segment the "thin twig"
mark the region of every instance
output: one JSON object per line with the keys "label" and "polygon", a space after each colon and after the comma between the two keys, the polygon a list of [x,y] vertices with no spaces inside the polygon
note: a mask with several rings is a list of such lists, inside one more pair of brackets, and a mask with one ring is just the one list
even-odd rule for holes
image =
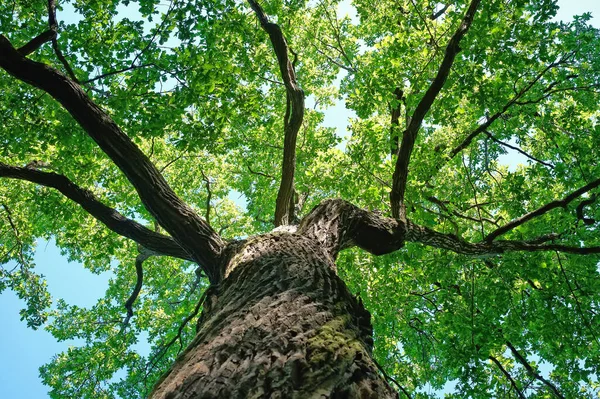
{"label": "thin twig", "polygon": [[513,146],[494,137],[489,131],[485,130],[484,133],[493,141],[501,145],[514,150],[520,153],[528,158],[545,166],[554,169],[554,165],[550,164],[539,159],[529,154],[518,147],[514,146]]}

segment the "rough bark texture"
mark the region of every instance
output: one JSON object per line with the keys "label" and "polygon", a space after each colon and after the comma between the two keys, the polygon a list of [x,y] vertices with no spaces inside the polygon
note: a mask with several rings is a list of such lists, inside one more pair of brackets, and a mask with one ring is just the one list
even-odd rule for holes
{"label": "rough bark texture", "polygon": [[189,347],[155,389],[151,398],[363,398],[393,398],[398,397],[377,372],[377,367],[371,358],[372,332],[369,313],[351,294],[336,273],[333,257],[315,239],[301,234],[278,232],[231,244],[229,260],[224,265],[224,280],[207,299],[198,334]]}

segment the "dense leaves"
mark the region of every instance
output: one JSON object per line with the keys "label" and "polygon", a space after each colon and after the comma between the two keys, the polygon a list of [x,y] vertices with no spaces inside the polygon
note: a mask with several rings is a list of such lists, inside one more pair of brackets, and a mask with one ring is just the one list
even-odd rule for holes
{"label": "dense leaves", "polygon": [[[271,231],[280,176],[286,94],[270,41],[247,4],[233,0],[111,1],[59,2],[58,45],[83,88],[149,157],[176,192],[227,240]],[[567,24],[554,19],[557,7],[551,0],[490,1],[481,4],[444,86],[422,124],[410,162],[406,195],[407,215],[415,222],[475,243],[509,221],[565,196],[600,177],[600,94],[600,34],[584,15]],[[444,386],[451,397],[594,397],[599,394],[600,350],[598,257],[570,255],[557,252],[515,253],[477,259],[413,243],[393,254],[375,258],[356,249],[339,254],[340,274],[373,314],[376,358],[389,376],[414,398],[433,397]],[[191,262],[156,256],[144,261],[144,284],[127,324],[125,304],[135,284],[137,245],[113,233],[54,189],[22,181],[0,178],[0,290],[11,289],[26,301],[21,316],[31,328],[45,328],[59,340],[79,339],[80,346],[56,355],[40,372],[53,397],[132,398],[143,397],[195,333],[193,314],[208,283]],[[281,26],[293,57],[299,83],[307,96],[307,109],[298,138],[295,184],[297,213],[302,217],[324,198],[341,197],[358,205],[387,214],[396,153],[390,154],[439,68],[448,41],[461,22],[468,3],[460,0],[448,6],[435,2],[411,0],[356,1],[352,3],[323,2],[262,2],[266,14]],[[61,173],[111,207],[154,230],[159,228],[121,172],[52,98],[2,72],[0,76],[0,163]],[[51,238],[69,259],[78,261],[93,272],[110,271],[112,276],[106,296],[90,309],[51,298],[32,261],[37,241]],[[505,238],[530,239],[551,235],[558,242],[574,246],[600,246],[598,188],[507,232]],[[18,48],[48,28],[46,1],[4,1],[0,6],[0,31]],[[323,120],[328,107],[341,100],[356,116],[336,124],[350,127],[344,136]],[[67,73],[49,42],[29,56]],[[139,341],[152,347],[148,357],[135,352]]]}

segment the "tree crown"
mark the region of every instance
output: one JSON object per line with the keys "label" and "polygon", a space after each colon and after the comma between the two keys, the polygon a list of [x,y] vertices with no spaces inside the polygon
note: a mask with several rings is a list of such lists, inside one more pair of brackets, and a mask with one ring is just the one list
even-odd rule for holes
{"label": "tree crown", "polygon": [[[189,316],[197,312],[204,289],[221,278],[211,266],[227,242],[267,232],[280,225],[295,224],[325,199],[336,197],[401,221],[408,231],[403,249],[378,257],[356,248],[341,252],[337,260],[340,275],[374,315],[375,355],[387,374],[412,397],[431,397],[427,390],[455,381],[455,397],[500,397],[510,391],[521,397],[584,397],[598,393],[596,378],[600,365],[598,252],[600,247],[598,194],[600,185],[599,144],[600,35],[586,14],[569,23],[555,21],[556,1],[460,1],[449,4],[417,0],[354,1],[347,16],[348,4],[327,0],[318,2],[157,0],[49,2],[4,2],[0,8],[0,86],[1,93],[0,184],[0,290],[10,288],[27,302],[21,316],[31,328],[44,327],[60,340],[82,338],[86,344],[58,355],[40,370],[54,397],[138,397],[145,394],[195,333]],[[106,296],[90,309],[52,299],[32,260],[37,239],[53,239],[65,255],[95,272],[113,272]],[[333,127],[331,106],[348,108],[345,134]],[[138,355],[133,346],[144,331],[152,348],[149,356]],[[125,367],[127,376],[116,382],[112,375]],[[435,245],[433,233],[448,244]]]}

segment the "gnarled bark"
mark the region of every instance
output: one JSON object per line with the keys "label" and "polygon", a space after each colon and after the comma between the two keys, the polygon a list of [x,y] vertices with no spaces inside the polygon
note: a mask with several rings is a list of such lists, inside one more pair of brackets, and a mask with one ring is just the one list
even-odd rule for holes
{"label": "gnarled bark", "polygon": [[393,398],[398,396],[379,374],[371,355],[372,347],[372,332],[369,313],[351,294],[336,273],[332,255],[312,235],[277,232],[230,244],[228,260],[223,265],[224,280],[207,299],[198,334],[184,353],[156,387],[150,398],[257,398],[268,397],[291,398],[325,397],[336,398]]}

